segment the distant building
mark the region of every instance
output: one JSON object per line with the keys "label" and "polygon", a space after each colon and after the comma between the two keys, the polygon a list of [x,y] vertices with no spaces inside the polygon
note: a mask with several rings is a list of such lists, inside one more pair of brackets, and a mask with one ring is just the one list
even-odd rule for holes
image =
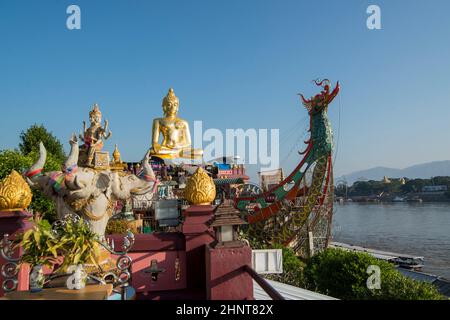
{"label": "distant building", "polygon": [[383,183],[387,184],[391,183],[391,180],[386,176],[384,176],[383,181]]}
{"label": "distant building", "polygon": [[422,192],[444,192],[448,190],[448,189],[447,185],[433,185],[429,186],[425,186],[422,188]]}
{"label": "distant building", "polygon": [[266,191],[271,189],[279,184],[284,180],[284,176],[282,168],[281,168],[273,170],[260,172],[259,171],[260,179],[260,183],[264,191],[265,190]]}

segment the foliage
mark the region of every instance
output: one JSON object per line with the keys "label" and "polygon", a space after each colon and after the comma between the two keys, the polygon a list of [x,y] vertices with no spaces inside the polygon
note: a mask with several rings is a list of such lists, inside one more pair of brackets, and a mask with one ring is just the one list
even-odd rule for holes
{"label": "foliage", "polygon": [[25,232],[26,233],[19,234],[15,241],[17,245],[20,245],[24,251],[20,261],[23,263],[28,263],[32,266],[39,265],[51,265],[54,258],[57,258],[58,254],[58,250],[61,246],[61,245],[56,236],[51,230],[51,226],[47,220],[42,219],[39,217],[35,217],[33,221],[33,227]]}
{"label": "foliage", "polygon": [[[411,300],[419,300],[424,299],[428,300],[443,299],[435,287],[431,284],[416,281],[406,277],[399,273],[392,264],[377,259],[365,253],[359,253],[349,252],[338,249],[327,249],[312,257],[308,262],[305,271],[305,278],[309,288],[318,292],[342,299],[388,299]],[[367,289],[367,280],[369,276],[366,271],[369,265],[375,265],[380,268],[381,284],[381,289]]]}
{"label": "foliage", "polygon": [[0,150],[0,179],[4,178],[10,174],[13,169],[20,173],[25,171],[26,169],[30,167],[32,163],[30,158],[22,155],[18,150]]}
{"label": "foliage", "polygon": [[33,227],[22,234],[19,234],[15,241],[16,245],[23,248],[24,252],[21,258],[21,263],[28,263],[33,266],[38,264],[45,265],[53,265],[56,261],[55,259],[59,256],[64,257],[63,261],[58,270],[66,271],[69,266],[73,265],[91,263],[97,265],[96,259],[99,255],[98,235],[90,230],[89,225],[82,219],[75,220],[68,219],[54,232],[49,222],[36,216]]}
{"label": "foliage", "polygon": [[38,213],[42,213],[43,217],[51,223],[52,223],[57,220],[57,216],[55,203],[51,200],[46,197],[40,190],[32,188],[32,192],[33,194],[32,201],[29,208],[33,210],[33,212]]}
{"label": "foliage", "polygon": [[267,275],[267,278],[271,280],[277,281],[299,287],[305,287],[306,285],[304,274],[304,269],[306,264],[299,259],[296,255],[294,251],[290,248],[285,247],[280,244],[272,245],[272,248],[277,249],[282,249],[283,263],[283,274],[277,274]]}
{"label": "foliage", "polygon": [[126,234],[129,229],[130,228],[127,220],[123,219],[110,219],[107,224],[105,233],[106,235],[115,234]]}
{"label": "foliage", "polygon": [[68,218],[58,231],[59,235],[58,240],[60,241],[62,250],[61,254],[64,256],[64,260],[59,269],[64,271],[71,265],[91,263],[95,264],[97,266],[96,258],[100,255],[98,243],[97,244],[98,235],[91,230],[88,223],[82,219],[75,221]]}
{"label": "foliage", "polygon": [[[36,162],[39,156],[37,149],[34,149],[25,155],[18,150],[0,150],[0,180],[10,174],[13,169],[20,173],[25,172],[32,164]],[[53,202],[42,194],[38,189],[32,189],[33,197],[30,209],[43,214],[45,219],[51,223],[56,220],[56,209]],[[47,159],[45,164],[44,171],[55,171],[60,170],[62,161],[56,156],[49,152],[47,154]]]}
{"label": "foliage", "polygon": [[376,194],[389,193],[396,193],[401,192],[401,182],[397,179],[391,179],[391,183],[385,183],[382,181],[376,181],[372,180],[368,181],[358,181],[353,184],[348,190],[348,194],[351,196],[367,196]]}
{"label": "foliage", "polygon": [[63,147],[59,140],[50,132],[42,125],[34,124],[29,128],[25,131],[21,131],[19,148],[22,154],[26,155],[34,151],[38,151],[39,147],[39,142],[42,142],[47,150],[48,153],[52,154],[55,158],[61,162],[63,162],[66,156],[64,152]]}
{"label": "foliage", "polygon": [[339,184],[335,189],[336,196],[343,197],[347,195],[350,196],[363,196],[378,195],[382,193],[393,194],[399,194],[416,193],[421,192],[424,186],[437,185],[446,185],[450,191],[450,177],[446,176],[437,176],[430,179],[405,179],[405,185],[400,184],[400,179],[390,179],[392,183],[385,183],[382,181],[368,180],[370,181],[357,181],[350,186],[346,187],[345,184]]}

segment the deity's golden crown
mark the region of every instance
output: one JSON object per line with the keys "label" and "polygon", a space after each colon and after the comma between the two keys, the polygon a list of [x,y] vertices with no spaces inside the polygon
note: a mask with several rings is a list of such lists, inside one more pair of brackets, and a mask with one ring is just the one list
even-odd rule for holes
{"label": "deity's golden crown", "polygon": [[174,93],[174,92],[173,88],[170,88],[168,94],[164,98],[162,104],[164,106],[169,104],[170,103],[179,103],[179,100]]}
{"label": "deity's golden crown", "polygon": [[97,103],[96,102],[93,106],[93,108],[89,113],[89,115],[90,117],[94,115],[97,116],[101,117],[102,115],[102,114]]}

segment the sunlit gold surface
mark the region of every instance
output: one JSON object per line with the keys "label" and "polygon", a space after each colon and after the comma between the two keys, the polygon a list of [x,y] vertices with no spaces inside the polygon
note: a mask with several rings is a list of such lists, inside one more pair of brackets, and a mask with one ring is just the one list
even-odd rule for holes
{"label": "sunlit gold surface", "polygon": [[31,190],[29,186],[24,180],[20,174],[13,170],[0,184],[0,211],[17,211],[26,209],[30,205],[32,198],[32,194]]}
{"label": "sunlit gold surface", "polygon": [[121,159],[121,155],[118,149],[118,145],[116,143],[115,148],[115,149],[113,153],[113,163],[122,163]]}
{"label": "sunlit gold surface", "polygon": [[199,167],[195,173],[188,179],[184,192],[184,196],[186,200],[195,205],[207,205],[211,203],[215,198],[216,194],[216,190],[215,185],[213,180],[203,169]]}
{"label": "sunlit gold surface", "polygon": [[87,273],[105,273],[114,270],[116,267],[116,265],[110,254],[106,249],[99,245],[100,244],[94,243],[96,252],[95,257],[95,261],[89,261],[88,263],[84,264],[84,268]]}
{"label": "sunlit gold surface", "polygon": [[[170,88],[166,97],[164,97],[162,104],[164,114],[164,118],[157,118],[153,120],[152,131],[152,142],[151,155],[165,159],[178,158],[192,158],[196,159],[202,157],[203,151],[204,150],[191,148],[191,137],[188,122],[182,119],[177,117],[179,105],[179,99],[176,97],[172,88]],[[163,135],[163,142],[159,142],[160,135]]]}

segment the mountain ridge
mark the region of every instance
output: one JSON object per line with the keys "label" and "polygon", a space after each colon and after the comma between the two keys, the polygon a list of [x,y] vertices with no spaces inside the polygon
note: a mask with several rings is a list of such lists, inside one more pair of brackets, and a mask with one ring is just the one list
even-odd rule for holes
{"label": "mountain ridge", "polygon": [[450,176],[450,160],[445,160],[441,161],[434,161],[413,165],[402,169],[379,166],[363,170],[353,172],[341,176],[336,179],[336,181],[343,180],[347,181],[348,185],[350,185],[359,180],[381,180],[385,176],[392,178],[399,178],[404,177],[412,179],[417,178],[427,179],[436,176]]}

